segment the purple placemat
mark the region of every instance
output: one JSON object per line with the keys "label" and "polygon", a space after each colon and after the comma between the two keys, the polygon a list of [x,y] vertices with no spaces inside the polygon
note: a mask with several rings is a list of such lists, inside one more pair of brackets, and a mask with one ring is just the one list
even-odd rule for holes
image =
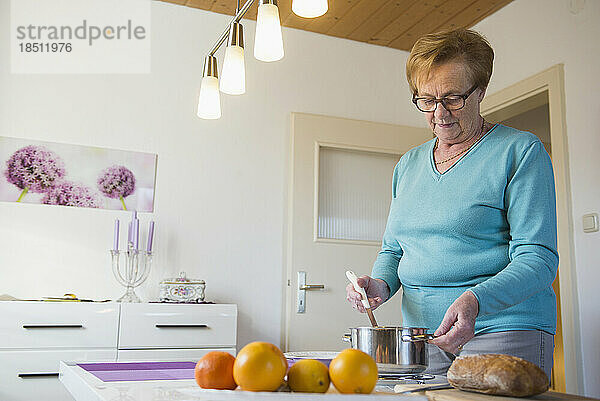
{"label": "purple placemat", "polygon": [[194,374],[195,362],[123,362],[119,363],[89,363],[77,364],[82,368],[104,382],[125,381],[167,380],[194,379]]}
{"label": "purple placemat", "polygon": [[[300,361],[304,359],[308,359],[309,358],[293,357],[287,357],[288,364],[288,368],[289,368],[295,363]],[[310,358],[321,362],[327,366],[328,368],[332,360],[331,358],[325,358],[327,359],[319,358]]]}

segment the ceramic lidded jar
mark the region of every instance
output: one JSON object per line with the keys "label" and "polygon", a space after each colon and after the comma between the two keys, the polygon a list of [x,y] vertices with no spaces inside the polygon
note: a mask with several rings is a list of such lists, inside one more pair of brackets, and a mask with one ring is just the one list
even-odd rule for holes
{"label": "ceramic lidded jar", "polygon": [[204,301],[205,295],[205,281],[203,280],[188,279],[185,272],[181,272],[179,277],[166,279],[160,282],[160,293],[159,298],[161,302],[199,302]]}

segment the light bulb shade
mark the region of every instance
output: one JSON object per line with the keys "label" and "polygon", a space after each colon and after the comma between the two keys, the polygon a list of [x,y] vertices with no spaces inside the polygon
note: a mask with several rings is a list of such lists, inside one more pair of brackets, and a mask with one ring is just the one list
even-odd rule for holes
{"label": "light bulb shade", "polygon": [[210,76],[214,76],[212,77],[218,78],[217,58],[215,56],[211,55],[206,55],[205,60],[203,68],[203,77]]}
{"label": "light bulb shade", "polygon": [[257,21],[254,48],[254,54],[255,58],[261,61],[270,62],[279,60],[283,58],[284,54],[282,35],[278,8],[276,4],[276,0],[260,0],[257,16]]}
{"label": "light bulb shade", "polygon": [[244,49],[239,46],[228,46],[225,51],[224,63],[220,80],[220,90],[224,93],[232,95],[239,95],[245,93],[245,76]]}
{"label": "light bulb shade", "polygon": [[221,117],[220,95],[218,78],[211,76],[204,76],[202,79],[199,98],[197,115],[201,118],[206,119],[217,119]]}
{"label": "light bulb shade", "polygon": [[328,0],[293,0],[292,5],[292,11],[297,15],[301,17],[308,18],[315,18],[320,16],[324,14],[328,11]]}
{"label": "light bulb shade", "polygon": [[227,42],[227,46],[239,46],[244,48],[244,43],[243,26],[237,22],[233,22],[231,25]]}

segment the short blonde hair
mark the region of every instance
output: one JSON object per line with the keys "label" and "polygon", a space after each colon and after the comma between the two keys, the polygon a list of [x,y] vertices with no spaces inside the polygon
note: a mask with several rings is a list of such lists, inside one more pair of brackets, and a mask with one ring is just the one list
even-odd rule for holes
{"label": "short blonde hair", "polygon": [[458,29],[429,34],[420,38],[413,46],[406,65],[406,74],[410,89],[413,94],[417,93],[417,87],[420,82],[428,77],[432,69],[447,62],[456,61],[462,61],[465,65],[472,82],[482,89],[486,89],[492,74],[494,52],[489,43],[482,35],[475,31],[464,29]]}

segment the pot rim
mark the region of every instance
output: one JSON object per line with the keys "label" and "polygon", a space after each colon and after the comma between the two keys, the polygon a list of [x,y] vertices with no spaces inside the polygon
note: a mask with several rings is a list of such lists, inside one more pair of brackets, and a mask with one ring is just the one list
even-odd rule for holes
{"label": "pot rim", "polygon": [[381,330],[398,330],[398,329],[402,330],[406,329],[423,330],[430,330],[427,328],[422,327],[400,326],[379,326],[375,327],[369,326],[361,326],[359,327],[352,327],[348,328],[351,330],[356,329],[360,329]]}

